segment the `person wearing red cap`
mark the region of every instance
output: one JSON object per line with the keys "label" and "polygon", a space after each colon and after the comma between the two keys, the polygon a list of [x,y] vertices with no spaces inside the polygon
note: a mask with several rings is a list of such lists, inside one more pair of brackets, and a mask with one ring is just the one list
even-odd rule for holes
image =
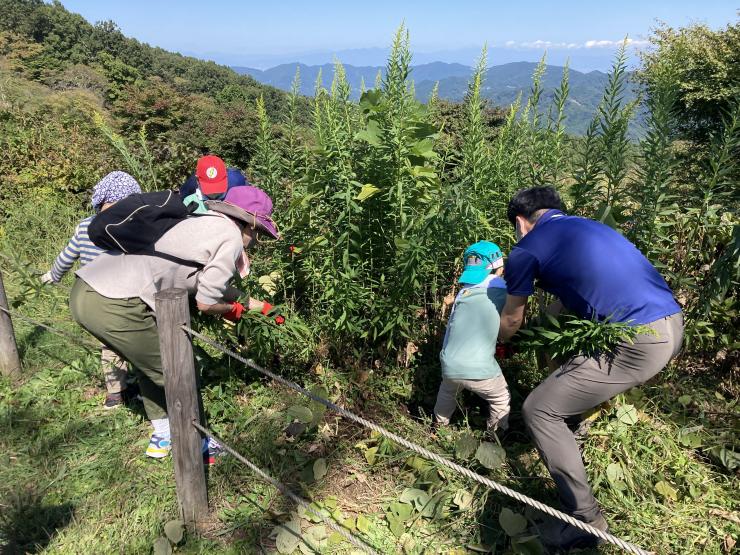
{"label": "person wearing red cap", "polygon": [[[271,216],[273,208],[271,197],[255,186],[233,187],[221,200],[207,200],[208,210],[205,214],[187,218],[170,229],[155,243],[155,251],[171,255],[173,259],[149,255],[103,253],[79,271],[70,296],[70,308],[75,319],[95,336],[132,364],[139,374],[140,389],[147,415],[154,428],[146,454],[154,458],[166,457],[170,450],[170,438],[156,320],[154,296],[159,291],[171,288],[183,288],[193,295],[198,309],[203,313],[238,321],[245,310],[261,311],[266,316],[273,310],[268,302],[250,299],[246,307],[237,300],[241,293],[229,284],[235,274],[247,275],[250,263],[244,251],[253,246],[258,235],[280,237]],[[221,170],[226,177],[225,166],[199,162],[199,168],[208,179],[207,194],[214,194]],[[218,444],[211,440],[204,448],[210,462],[220,450]],[[179,263],[177,259],[196,262],[200,267]],[[276,324],[283,323],[282,317],[275,317]]]}
{"label": "person wearing red cap", "polygon": [[223,160],[217,156],[213,155],[208,155],[200,158],[197,162],[195,175],[198,181],[200,190],[204,197],[214,199],[222,199],[226,194],[228,187],[228,175],[226,166]]}

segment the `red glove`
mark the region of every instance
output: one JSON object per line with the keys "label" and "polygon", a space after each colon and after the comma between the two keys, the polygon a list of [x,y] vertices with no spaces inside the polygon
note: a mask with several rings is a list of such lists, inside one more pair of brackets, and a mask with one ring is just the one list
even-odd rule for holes
{"label": "red glove", "polygon": [[514,353],[513,347],[508,344],[498,343],[496,346],[495,357],[498,359],[507,359],[512,357]]}
{"label": "red glove", "polygon": [[[273,309],[273,305],[263,300],[263,308],[261,314],[268,316]],[[274,317],[274,322],[278,325],[282,325],[285,323],[285,319],[283,315],[278,315]]]}
{"label": "red glove", "polygon": [[241,317],[244,310],[244,305],[238,302],[234,302],[231,306],[231,310],[223,314],[223,318],[234,322],[238,321]]}

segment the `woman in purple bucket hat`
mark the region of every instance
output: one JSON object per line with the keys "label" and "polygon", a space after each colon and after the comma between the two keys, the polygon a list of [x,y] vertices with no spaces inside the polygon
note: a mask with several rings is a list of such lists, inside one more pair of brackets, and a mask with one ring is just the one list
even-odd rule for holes
{"label": "woman in purple bucket hat", "polygon": [[[249,273],[249,261],[245,251],[254,245],[259,234],[279,239],[277,227],[271,218],[273,203],[269,196],[257,187],[245,185],[231,188],[222,200],[208,200],[205,213],[187,218],[173,226],[154,244],[154,251],[172,256],[167,258],[152,255],[111,253],[103,253],[79,271],[70,298],[70,307],[75,320],[129,362],[139,372],[139,383],[145,411],[154,428],[145,455],[154,458],[166,457],[170,451],[170,432],[163,386],[164,382],[156,321],[154,296],[159,291],[171,288],[184,288],[193,297],[200,312],[237,322],[245,310],[260,312],[266,316],[273,310],[269,303],[250,298],[245,306],[237,300],[243,293],[229,284],[236,273],[244,277]],[[212,464],[222,449],[213,439],[204,442],[204,458]],[[283,316],[270,315],[278,325],[284,322]],[[197,262],[198,268],[182,263],[177,260]]]}

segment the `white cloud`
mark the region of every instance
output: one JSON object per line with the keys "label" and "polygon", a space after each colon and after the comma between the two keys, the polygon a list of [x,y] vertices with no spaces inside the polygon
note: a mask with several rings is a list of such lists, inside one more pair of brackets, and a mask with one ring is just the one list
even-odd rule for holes
{"label": "white cloud", "polygon": [[[623,40],[616,41],[608,40],[589,40],[584,43],[584,47],[589,49],[592,48],[614,48],[620,46],[623,42]],[[635,40],[627,37],[626,42],[628,46],[643,46],[649,44],[649,41],[645,40]]]}
{"label": "white cloud", "polygon": [[[532,41],[519,42],[512,40],[505,41],[505,47],[510,48],[538,49],[542,50],[547,49],[579,49],[584,48],[588,49],[597,48],[616,48],[622,44],[623,40],[589,40],[583,43],[569,42],[555,42],[539,39]],[[648,45],[650,41],[644,40],[637,40],[628,38],[626,42],[628,46],[636,47]]]}

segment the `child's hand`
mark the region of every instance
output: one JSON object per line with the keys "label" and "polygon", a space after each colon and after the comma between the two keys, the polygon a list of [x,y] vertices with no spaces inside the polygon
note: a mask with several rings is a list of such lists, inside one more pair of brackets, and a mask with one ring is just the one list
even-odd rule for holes
{"label": "child's hand", "polygon": [[453,291],[444,297],[443,302],[444,307],[448,307],[454,303],[455,297],[454,291]]}
{"label": "child's hand", "polygon": [[52,284],[56,283],[52,276],[51,271],[49,271],[41,276],[40,279],[41,283],[45,285]]}

